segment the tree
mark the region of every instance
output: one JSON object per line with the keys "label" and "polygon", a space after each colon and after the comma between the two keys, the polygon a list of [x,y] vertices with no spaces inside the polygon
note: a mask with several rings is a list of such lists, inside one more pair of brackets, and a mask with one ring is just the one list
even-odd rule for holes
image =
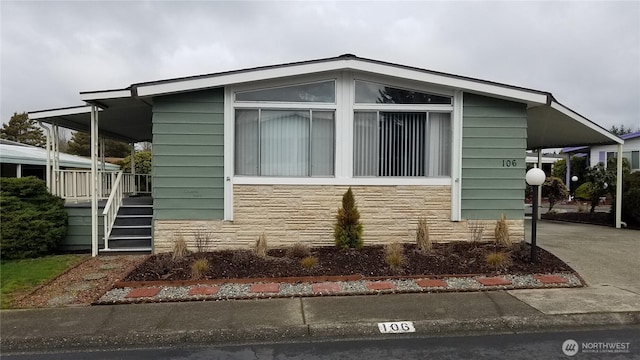
{"label": "tree", "polygon": [[[139,151],[135,153],[135,170],[136,174],[151,174],[151,151]],[[126,174],[131,172],[131,155],[125,157],[121,164],[121,168]]]}
{"label": "tree", "polygon": [[548,177],[543,184],[543,189],[546,193],[549,203],[549,213],[555,204],[559,201],[567,199],[569,193],[564,183],[560,178],[554,177]]}
{"label": "tree", "polygon": [[619,128],[613,124],[609,130],[609,132],[615,135],[619,136],[633,132],[634,131],[630,128],[624,126],[624,124],[622,124]]}
{"label": "tree", "polygon": [[35,146],[44,147],[46,144],[46,138],[42,129],[36,126],[36,120],[29,120],[27,112],[20,113],[22,114],[14,113],[8,123],[4,124],[0,132],[0,138]]}
{"label": "tree", "polygon": [[[586,174],[588,167],[587,157],[572,155],[570,158],[570,162],[571,176],[577,176],[578,180],[574,182],[570,180],[571,181],[570,185],[573,192],[581,185],[586,182]],[[566,159],[561,159],[553,163],[552,176],[561,179],[566,179],[566,173],[567,169],[566,164]]]}
{"label": "tree", "polygon": [[[74,132],[68,143],[68,151],[70,154],[82,156],[91,156],[90,147],[90,142],[91,138],[89,134],[82,132]],[[130,147],[125,143],[109,139],[105,139],[105,157],[112,157],[123,158],[130,154]]]}
{"label": "tree", "polygon": [[599,204],[601,197],[603,197],[610,193],[614,188],[615,180],[616,178],[615,171],[605,169],[604,164],[598,162],[598,164],[588,169],[586,175],[586,179],[590,184],[588,191],[591,207],[590,212],[595,213],[595,207]]}

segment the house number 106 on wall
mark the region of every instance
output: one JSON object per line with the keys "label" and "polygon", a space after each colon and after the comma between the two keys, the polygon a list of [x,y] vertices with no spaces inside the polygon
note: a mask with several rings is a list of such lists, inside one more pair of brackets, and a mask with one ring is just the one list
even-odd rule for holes
{"label": "house number 106 on wall", "polygon": [[502,162],[502,167],[515,167],[517,166],[516,159],[504,159]]}

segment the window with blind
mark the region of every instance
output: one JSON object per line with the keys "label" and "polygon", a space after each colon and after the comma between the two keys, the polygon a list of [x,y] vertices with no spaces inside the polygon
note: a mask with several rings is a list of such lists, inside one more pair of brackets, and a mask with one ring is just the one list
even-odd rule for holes
{"label": "window with blind", "polygon": [[316,176],[334,176],[334,150],[335,118],[334,111],[316,110],[282,110],[260,109],[236,109],[235,140],[235,167],[237,175],[262,176],[289,176],[293,177]]}
{"label": "window with blind", "polygon": [[451,170],[451,125],[449,113],[414,112],[356,111],[354,117],[354,176],[366,177],[379,176],[409,177],[424,176],[436,177],[441,176],[450,176]]}

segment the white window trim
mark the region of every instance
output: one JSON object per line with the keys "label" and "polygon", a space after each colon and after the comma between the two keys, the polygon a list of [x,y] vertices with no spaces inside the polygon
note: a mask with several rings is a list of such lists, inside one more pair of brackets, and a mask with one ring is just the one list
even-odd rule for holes
{"label": "white window trim", "polygon": [[[451,221],[460,221],[461,164],[462,132],[462,92],[438,87],[426,87],[422,84],[410,81],[404,81],[389,77],[376,76],[348,71],[342,71],[337,74],[327,74],[263,81],[258,84],[252,83],[225,87],[225,110],[224,119],[225,123],[224,150],[225,162],[224,201],[224,220],[233,221],[233,185],[293,185],[310,186],[314,185],[361,186],[451,186]],[[234,163],[235,151],[235,108],[263,108],[292,110],[303,109],[335,110],[335,159],[333,177],[276,177],[235,175]],[[404,111],[447,112],[451,113],[452,129],[452,142],[451,177],[353,177],[353,129],[354,111]],[[235,92],[261,89],[296,84],[334,79],[336,84],[336,104],[304,102],[297,103],[281,102],[235,102]],[[442,95],[453,96],[453,105],[431,104],[355,104],[355,79],[364,81],[375,82]]]}

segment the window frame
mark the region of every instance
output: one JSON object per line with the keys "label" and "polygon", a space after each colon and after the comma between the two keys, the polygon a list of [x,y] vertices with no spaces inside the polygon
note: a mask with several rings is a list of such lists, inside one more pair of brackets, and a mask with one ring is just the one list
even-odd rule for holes
{"label": "window frame", "polygon": [[[231,194],[232,184],[245,185],[312,185],[395,186],[402,185],[413,186],[452,186],[452,198],[459,197],[459,182],[461,162],[459,158],[461,153],[462,107],[462,91],[417,81],[393,77],[393,74],[379,75],[348,70],[264,80],[225,86],[225,184],[229,185],[226,191]],[[294,110],[307,109],[330,110],[334,111],[334,177],[284,177],[235,175],[235,109],[252,108]],[[447,177],[353,177],[353,158],[354,114],[355,110],[447,112],[451,114],[451,175]],[[336,93],[335,104],[323,103],[235,102],[235,93],[239,91],[255,90],[313,82],[325,81],[335,79]],[[355,80],[371,82],[445,96],[452,96],[452,104],[355,104]]]}

